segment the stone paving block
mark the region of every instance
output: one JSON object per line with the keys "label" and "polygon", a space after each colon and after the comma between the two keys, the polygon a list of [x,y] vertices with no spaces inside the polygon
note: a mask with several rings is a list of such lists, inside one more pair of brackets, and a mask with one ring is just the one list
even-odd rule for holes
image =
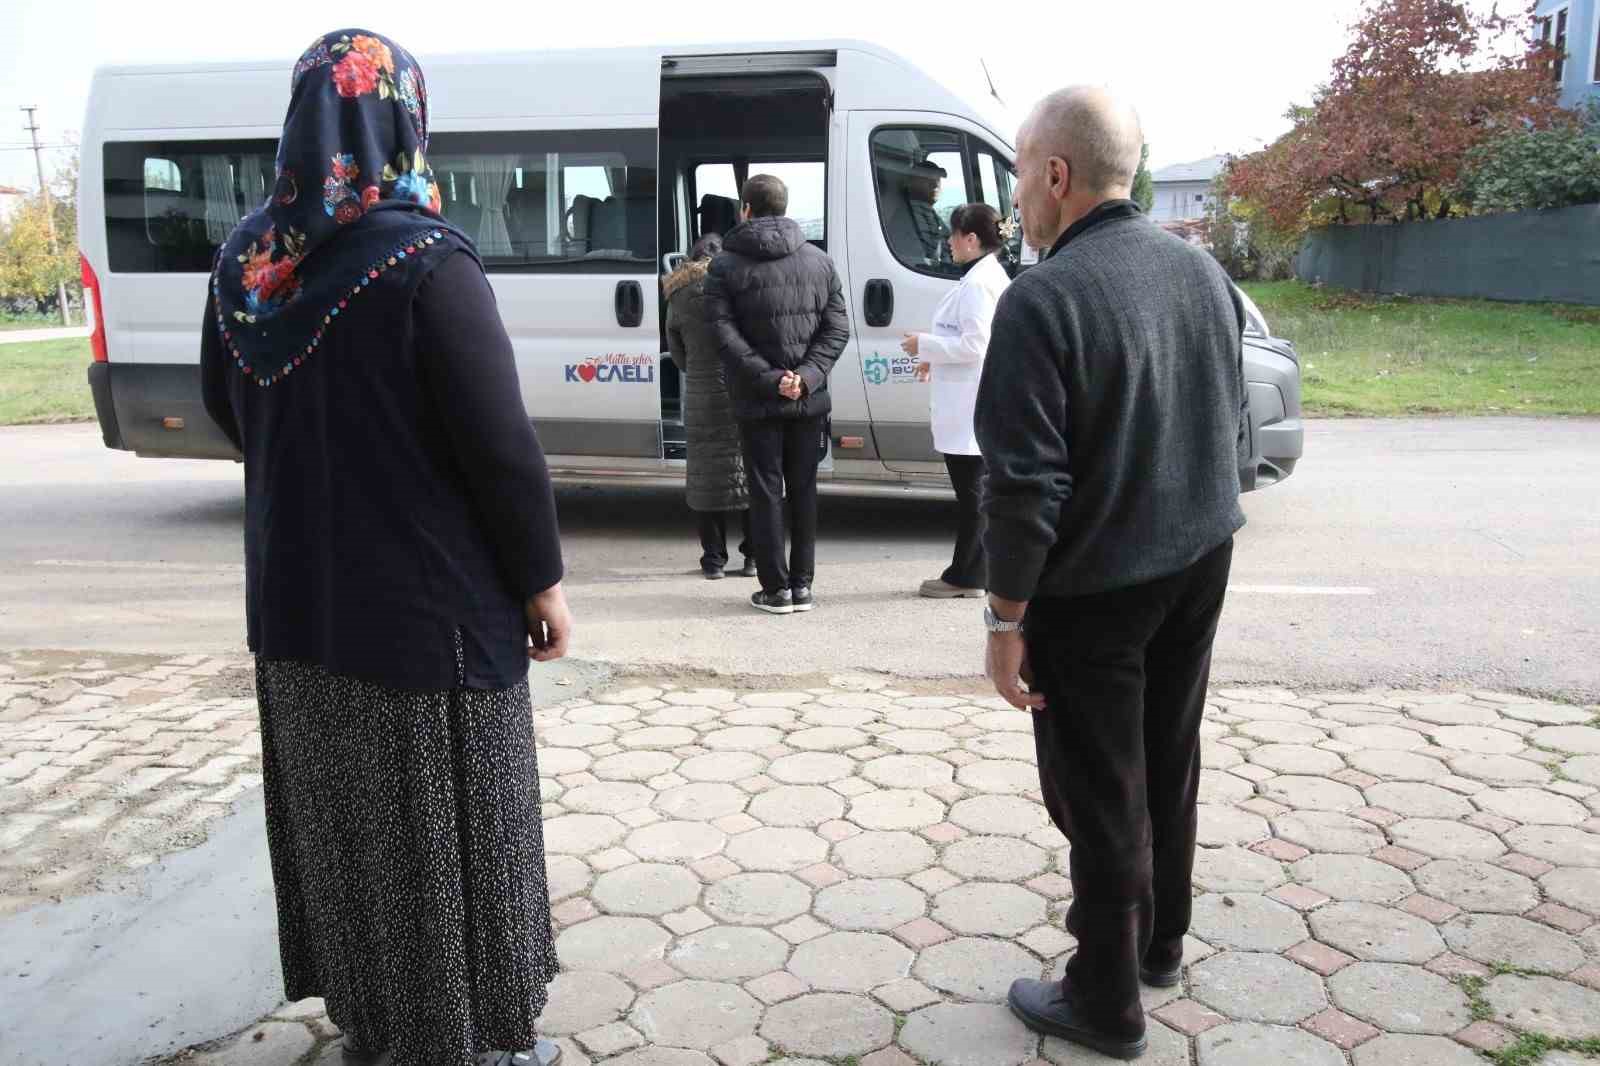
{"label": "stone paving block", "polygon": [[1443,1037],[1400,1034],[1384,1034],[1356,1048],[1353,1053],[1354,1066],[1483,1066],[1484,1060],[1466,1047]]}
{"label": "stone paving block", "polygon": [[789,921],[806,913],[812,905],[812,893],[806,885],[791,876],[773,873],[737,873],[714,882],[705,894],[705,909],[722,921],[740,925],[772,926]]}
{"label": "stone paving block", "polygon": [[1259,842],[1250,846],[1250,850],[1285,863],[1294,862],[1307,856],[1311,853],[1304,847],[1279,838],[1271,838]]}
{"label": "stone paving block", "polygon": [[[1238,809],[1270,819],[1287,812],[1294,807],[1261,796],[1257,796],[1235,805]],[[1270,787],[1273,782],[1284,780],[1281,778],[1275,778],[1263,783],[1263,789]]]}
{"label": "stone paving block", "polygon": [[1518,1029],[1540,1032],[1562,1039],[1583,1040],[1600,1039],[1600,992],[1577,984],[1548,977],[1527,977],[1516,975],[1502,975],[1492,979],[1482,992],[1498,1020]]}
{"label": "stone paving block", "polygon": [[207,1066],[276,1066],[294,1062],[310,1053],[317,1043],[309,1029],[303,1024],[283,1022],[268,1022],[253,1027],[240,1036],[233,1045],[222,1050],[201,1055],[194,1060]]}
{"label": "stone paving block", "polygon": [[1041,806],[1025,799],[1011,796],[979,796],[957,803],[950,811],[949,821],[971,833],[983,835],[1024,836],[1032,830],[1048,828],[1048,817]]}
{"label": "stone paving block", "polygon": [[1518,784],[1543,785],[1550,781],[1551,773],[1547,766],[1529,759],[1505,755],[1473,754],[1458,754],[1450,757],[1449,765],[1456,775],[1490,785],[1514,785]]}
{"label": "stone paving block", "polygon": [[1362,1020],[1350,1016],[1333,1007],[1304,1022],[1304,1028],[1342,1049],[1348,1051],[1380,1035],[1380,1031]]}
{"label": "stone paving block", "polygon": [[1200,1066],[1240,1066],[1244,1064],[1270,1063],[1276,1066],[1344,1066],[1344,1056],[1335,1046],[1307,1031],[1245,1022],[1234,1022],[1208,1030],[1197,1038],[1197,1061]]}
{"label": "stone paving block", "polygon": [[744,984],[745,989],[766,1004],[770,1005],[794,998],[808,991],[808,986],[797,977],[786,971],[775,971]]}
{"label": "stone paving block", "polygon": [[1365,961],[1422,963],[1442,953],[1446,943],[1431,923],[1394,909],[1367,903],[1340,903],[1319,909],[1310,915],[1311,927],[1318,940]]}
{"label": "stone paving block", "polygon": [[841,821],[833,821],[824,824],[817,829],[818,834],[830,842],[837,843],[860,834],[862,830],[850,823]]}
{"label": "stone paving block", "polygon": [[574,925],[597,917],[600,912],[589,899],[572,899],[552,908],[551,917],[557,926],[562,927]]}
{"label": "stone paving block", "polygon": [[1492,1023],[1480,1021],[1474,1023],[1455,1035],[1455,1039],[1466,1046],[1490,1053],[1498,1051],[1515,1042],[1515,1037],[1505,1029]]}
{"label": "stone paving block", "polygon": [[1472,1021],[1468,998],[1452,980],[1420,967],[1385,963],[1361,962],[1340,971],[1329,979],[1328,988],[1336,1005],[1344,1011],[1378,1026],[1385,1031],[1432,1035],[1447,1035],[1457,1032]]}
{"label": "stone paving block", "polygon": [[603,1058],[643,1046],[646,1042],[645,1037],[635,1029],[617,1021],[576,1035],[576,1042],[589,1054]]}
{"label": "stone paving block", "polygon": [[762,1014],[762,1005],[737,985],[710,981],[687,980],[654,990],[639,998],[628,1016],[630,1023],[652,1043],[705,1051],[753,1034]]}
{"label": "stone paving block", "polygon": [[729,1042],[712,1049],[711,1056],[724,1066],[755,1066],[768,1060],[771,1050],[767,1042],[754,1035],[749,1035]]}
{"label": "stone paving block", "polygon": [[759,1034],[777,1047],[793,1054],[816,1056],[833,1059],[864,1055],[888,1045],[894,1038],[894,1019],[887,1009],[863,997],[834,993],[814,993],[769,1008]]}
{"label": "stone paving block", "polygon": [[936,896],[940,893],[961,883],[960,879],[942,869],[936,868],[921,872],[909,878],[909,882],[930,896]]}
{"label": "stone paving block", "polygon": [[683,975],[662,959],[652,959],[627,970],[624,975],[626,980],[641,991],[649,991],[681,980]]}
{"label": "stone paving block", "polygon": [[[1527,917],[1568,933],[1578,933],[1589,927],[1595,921],[1592,917],[1555,903],[1546,903],[1527,913]],[[1590,897],[1589,906],[1596,906],[1600,901]]]}
{"label": "stone paving block", "polygon": [[1420,893],[1403,899],[1398,905],[1400,909],[1437,925],[1449,920],[1461,912],[1459,908],[1441,900]]}
{"label": "stone paving block", "polygon": [[1317,975],[1278,954],[1225,951],[1192,966],[1188,970],[1188,991],[1194,999],[1231,1019],[1293,1025],[1325,1009],[1329,1002]]}
{"label": "stone paving block", "polygon": [[886,932],[894,930],[922,916],[927,902],[923,893],[903,881],[874,879],[851,879],[824,889],[816,898],[815,914],[831,926],[841,930]]}
{"label": "stone paving block", "polygon": [[974,938],[960,938],[922,949],[913,967],[912,974],[926,984],[943,992],[976,1001],[1003,1002],[1013,981],[1019,977],[1037,977],[1042,969],[1039,960],[1017,945],[1004,941]]}
{"label": "stone paving block", "polygon": [[940,995],[920,982],[912,978],[905,978],[873,989],[872,996],[897,1014],[907,1014],[940,1001]]}
{"label": "stone paving block", "polygon": [[595,918],[567,928],[557,938],[558,957],[565,968],[625,974],[634,968],[662,958],[672,938],[665,929],[644,918],[608,917]]}
{"label": "stone paving block", "polygon": [[701,755],[685,760],[676,772],[691,782],[729,784],[761,773],[766,764],[764,759],[753,753],[729,751]]}
{"label": "stone paving block", "polygon": [[1542,876],[1539,883],[1547,897],[1554,903],[1593,915],[1600,914],[1600,869],[1588,868],[1552,869]]}
{"label": "stone paving block", "polygon": [[1371,854],[1385,844],[1384,835],[1372,825],[1343,813],[1319,811],[1298,811],[1276,818],[1272,824],[1278,836],[1316,852],[1351,854]]}
{"label": "stone paving block", "polygon": [[1038,1038],[1016,1022],[1006,1007],[998,1004],[940,1004],[919,1011],[910,1017],[899,1037],[900,1043],[918,1059],[933,1066],[1020,1066],[1032,1058],[1038,1046]]}
{"label": "stone paving block", "polygon": [[828,933],[829,928],[807,915],[803,915],[791,921],[776,927],[774,931],[792,944],[802,944]]}
{"label": "stone paving block", "polygon": [[1507,834],[1506,840],[1515,850],[1558,865],[1594,868],[1600,867],[1600,835],[1572,827],[1558,826],[1525,826]]}
{"label": "stone paving block", "polygon": [[1584,952],[1579,943],[1566,934],[1518,916],[1467,914],[1443,927],[1443,934],[1452,951],[1485,964],[1505,963],[1527,969],[1559,973],[1566,973],[1584,964]]}
{"label": "stone paving block", "polygon": [[1302,912],[1310,911],[1319,906],[1330,901],[1331,897],[1306,886],[1296,884],[1281,886],[1267,893],[1268,897]]}
{"label": "stone paving block", "polygon": [[937,861],[937,854],[927,841],[913,834],[902,832],[860,832],[838,844],[835,849],[838,864],[854,876],[874,878],[887,877],[903,877],[927,869]]}
{"label": "stone paving block", "polygon": [[1464,819],[1466,823],[1475,827],[1498,835],[1503,834],[1517,827],[1518,823],[1510,819],[1480,811],[1475,811]]}
{"label": "stone paving block", "polygon": [[1045,925],[1032,930],[1020,938],[1019,942],[1031,951],[1045,959],[1052,960],[1071,950],[1077,942],[1071,935],[1052,925]]}
{"label": "stone paving block", "polygon": [[1287,958],[1324,977],[1330,976],[1357,961],[1353,957],[1314,940],[1307,940],[1288,949],[1283,953]]}
{"label": "stone paving block", "polygon": [[[730,840],[723,831],[705,823],[690,821],[664,821],[635,830],[626,836],[625,848],[643,860],[666,863],[691,863],[710,858],[726,848],[731,852]],[[747,850],[759,850],[759,843],[753,841],[744,845]],[[734,839],[747,841],[751,833]],[[730,853],[729,858],[736,862],[738,858]]]}
{"label": "stone paving block", "polygon": [[1153,1017],[1187,1036],[1195,1036],[1219,1025],[1226,1024],[1229,1020],[1221,1014],[1194,1000],[1181,999],[1165,1005],[1151,1012]]}
{"label": "stone paving block", "polygon": [[650,863],[635,863],[600,875],[594,885],[591,895],[593,902],[603,910],[612,914],[642,916],[660,916],[689,907],[698,900],[702,885],[692,872],[680,866]]}
{"label": "stone paving block", "polygon": [[803,944],[795,951],[787,968],[812,987],[820,990],[865,993],[877,987],[908,977],[915,953],[892,937],[869,933],[831,933]]}
{"label": "stone paving block", "polygon": [[1059,874],[1053,873],[1046,873],[1027,882],[1027,887],[1048,899],[1055,900],[1065,899],[1072,895],[1072,886],[1069,879]]}
{"label": "stone paving block", "polygon": [[1228,806],[1213,804],[1198,804],[1197,843],[1203,847],[1220,847],[1232,845],[1250,845],[1269,836],[1271,832],[1268,822],[1259,815]]}
{"label": "stone paving block", "polygon": [[1043,848],[1015,838],[979,836],[960,840],[945,849],[941,861],[944,867],[960,877],[1000,881],[1020,881],[1042,873],[1049,865],[1049,855]]}
{"label": "stone paving block", "polygon": [[747,870],[769,872],[789,872],[815,865],[825,859],[829,849],[828,842],[809,830],[792,828],[761,828],[740,835],[727,842],[725,853],[731,860]]}
{"label": "stone paving block", "polygon": [[848,875],[828,863],[820,863],[796,872],[796,876],[816,888],[821,889],[845,881]]}
{"label": "stone paving block", "polygon": [[1046,918],[1046,903],[1041,897],[1019,886],[984,882],[973,882],[957,886],[939,894],[933,901],[932,919],[954,932],[971,935],[991,935],[1013,937],[1041,923]]}
{"label": "stone paving block", "polygon": [[1538,892],[1533,881],[1519,873],[1486,863],[1451,860],[1439,860],[1415,870],[1413,876],[1419,888],[1431,895],[1467,911],[1521,914],[1538,903]]}
{"label": "stone paving block", "polygon": [[1242,951],[1281,952],[1308,937],[1305,920],[1291,908],[1263,896],[1241,893],[1208,893],[1195,898],[1191,931],[1202,940],[1216,947]]}
{"label": "stone paving block", "polygon": [[550,985],[548,1004],[539,1019],[540,1031],[549,1036],[571,1036],[613,1023],[622,1017],[634,1000],[635,992],[614,975],[585,971],[569,971],[558,975]]}
{"label": "stone paving block", "polygon": [[1372,858],[1401,870],[1409,871],[1417,869],[1428,864],[1430,860],[1428,856],[1405,848],[1391,845],[1380,849],[1372,853]]}
{"label": "stone paving block", "polygon": [[1293,864],[1291,872],[1296,881],[1336,900],[1382,903],[1396,902],[1415,891],[1412,880],[1400,869],[1366,856],[1320,854],[1310,855]]}

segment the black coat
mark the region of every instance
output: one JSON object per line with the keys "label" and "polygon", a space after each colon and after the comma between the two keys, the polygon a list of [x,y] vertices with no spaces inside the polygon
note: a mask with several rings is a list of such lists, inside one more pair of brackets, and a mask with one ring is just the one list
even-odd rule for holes
{"label": "black coat", "polygon": [[672,359],[682,373],[684,381],[683,411],[687,445],[686,489],[688,506],[695,511],[744,510],[748,505],[748,489],[745,476],[741,438],[715,336],[705,318],[704,287],[709,260],[688,261],[664,279],[663,287],[667,300],[667,338]]}
{"label": "black coat", "polygon": [[289,659],[400,690],[507,689],[527,677],[525,602],[561,579],[562,567],[554,497],[543,454],[525,411],[511,347],[482,267],[471,247],[442,229],[432,245],[416,238],[417,218],[373,210],[353,226],[390,228],[414,252],[375,269],[309,358],[276,386],[257,387],[222,347],[211,302],[202,329],[201,373],[206,410],[244,455],[246,596],[249,648],[263,659]]}
{"label": "black coat", "polygon": [[[796,419],[823,416],[832,411],[827,377],[849,339],[848,318],[840,279],[828,255],[808,243],[797,223],[787,217],[761,217],[737,226],[724,237],[724,252],[712,262],[705,288],[706,313],[727,370],[736,415],[741,421],[774,418]],[[787,370],[797,372],[806,386],[800,400],[786,400],[779,394],[779,383]]]}

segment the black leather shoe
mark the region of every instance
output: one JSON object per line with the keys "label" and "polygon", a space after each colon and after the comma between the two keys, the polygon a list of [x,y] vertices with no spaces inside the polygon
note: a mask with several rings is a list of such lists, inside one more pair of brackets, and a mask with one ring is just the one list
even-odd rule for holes
{"label": "black leather shoe", "polygon": [[710,580],[722,580],[725,576],[725,570],[721,567],[715,567],[704,565],[702,567],[702,573],[705,579]]}
{"label": "black leather shoe", "polygon": [[746,557],[742,568],[735,572],[738,576],[746,578],[755,578],[759,576],[757,566],[753,559]]}
{"label": "black leather shoe", "polygon": [[1147,1050],[1147,1040],[1143,1035],[1135,1040],[1127,1040],[1096,1029],[1080,1016],[1077,1010],[1065,995],[1060,983],[1020,978],[1012,984],[1008,997],[1008,1003],[1013,1014],[1032,1030],[1072,1042],[1117,1059],[1132,1060],[1142,1055]]}
{"label": "black leather shoe", "polygon": [[1141,966],[1140,971],[1141,981],[1146,985],[1157,988],[1168,988],[1177,986],[1181,982],[1182,968],[1181,962],[1178,966],[1165,970],[1157,970]]}

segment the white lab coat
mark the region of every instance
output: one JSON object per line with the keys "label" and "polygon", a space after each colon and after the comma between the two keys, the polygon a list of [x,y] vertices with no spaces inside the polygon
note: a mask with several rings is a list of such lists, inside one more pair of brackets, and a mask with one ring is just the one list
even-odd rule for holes
{"label": "white lab coat", "polygon": [[934,316],[933,333],[918,333],[918,357],[931,365],[931,425],[936,449],[943,454],[980,455],[973,425],[975,404],[996,304],[1011,280],[994,253],[983,257],[940,302]]}

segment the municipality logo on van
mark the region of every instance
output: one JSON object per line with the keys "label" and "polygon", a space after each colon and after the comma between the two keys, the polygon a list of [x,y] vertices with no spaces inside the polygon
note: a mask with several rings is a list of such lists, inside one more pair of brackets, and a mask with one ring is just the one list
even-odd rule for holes
{"label": "municipality logo on van", "polygon": [[579,363],[566,365],[565,370],[565,382],[572,383],[653,383],[655,379],[655,365],[652,356],[609,353],[604,355],[590,357]]}
{"label": "municipality logo on van", "polygon": [[916,367],[919,360],[915,357],[905,355],[898,353],[888,357],[875,351],[872,356],[863,361],[863,373],[868,385],[909,384],[916,382]]}

